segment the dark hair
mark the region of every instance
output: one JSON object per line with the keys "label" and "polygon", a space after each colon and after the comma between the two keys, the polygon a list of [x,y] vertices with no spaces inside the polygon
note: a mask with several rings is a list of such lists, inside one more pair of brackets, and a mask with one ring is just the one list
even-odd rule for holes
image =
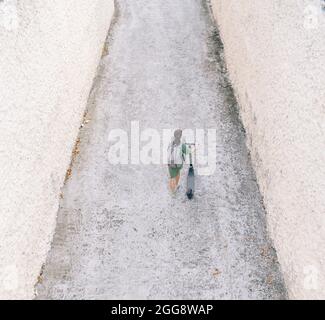
{"label": "dark hair", "polygon": [[182,130],[181,129],[177,129],[176,131],[175,129],[174,136],[174,143],[177,145],[179,145],[181,141],[182,134]]}

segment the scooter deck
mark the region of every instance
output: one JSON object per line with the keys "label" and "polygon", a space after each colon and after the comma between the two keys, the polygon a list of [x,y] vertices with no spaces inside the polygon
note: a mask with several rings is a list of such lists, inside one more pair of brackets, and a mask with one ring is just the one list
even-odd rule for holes
{"label": "scooter deck", "polygon": [[186,194],[189,200],[190,198],[190,200],[194,197],[195,183],[194,169],[192,165],[191,165],[189,169],[187,180],[187,190]]}

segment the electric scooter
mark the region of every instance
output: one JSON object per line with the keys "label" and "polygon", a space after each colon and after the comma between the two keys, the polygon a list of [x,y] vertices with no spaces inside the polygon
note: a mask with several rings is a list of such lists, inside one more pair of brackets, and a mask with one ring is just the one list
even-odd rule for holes
{"label": "electric scooter", "polygon": [[187,178],[187,189],[186,193],[187,197],[189,200],[193,199],[195,190],[195,173],[193,164],[193,160],[191,147],[196,145],[192,143],[192,144],[187,143],[187,144],[189,147],[191,152],[190,153],[190,165]]}

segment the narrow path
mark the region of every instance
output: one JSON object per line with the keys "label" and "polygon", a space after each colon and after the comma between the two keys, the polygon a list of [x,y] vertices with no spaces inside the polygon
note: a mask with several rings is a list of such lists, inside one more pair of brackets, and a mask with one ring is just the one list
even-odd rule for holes
{"label": "narrow path", "polygon": [[[118,17],[109,37],[109,54],[104,57],[89,106],[89,116],[91,120],[81,132],[81,153],[74,166],[73,173],[65,188],[59,211],[57,229],[44,271],[42,281],[37,287],[38,299],[100,299],[119,298],[240,299],[280,299],[286,296],[275,253],[267,237],[263,205],[245,144],[245,134],[238,119],[235,100],[224,74],[221,43],[205,0],[118,0]],[[139,120],[141,128],[217,128],[217,169],[214,175],[198,178],[196,198],[191,202],[185,199],[184,181],[177,198],[170,197],[167,187],[167,172],[164,166],[129,165],[113,166],[108,161],[108,132],[115,127],[128,131],[132,120]]]}

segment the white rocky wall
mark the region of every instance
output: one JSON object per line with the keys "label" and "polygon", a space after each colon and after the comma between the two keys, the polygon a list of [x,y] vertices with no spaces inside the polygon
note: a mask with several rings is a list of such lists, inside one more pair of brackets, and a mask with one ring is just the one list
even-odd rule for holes
{"label": "white rocky wall", "polygon": [[241,108],[240,112],[247,133],[249,146],[268,215],[268,226],[275,245],[285,278],[290,298],[308,299],[316,298],[325,298],[325,88],[325,12],[322,8],[322,0],[288,0],[284,1],[272,0],[211,0],[213,9],[225,48],[226,59],[230,76]]}
{"label": "white rocky wall", "polygon": [[114,0],[1,0],[0,6],[0,187],[0,298],[20,298],[27,299],[33,297],[34,285],[49,248],[54,230],[60,190],[69,164],[72,151],[106,37],[114,9]]}

